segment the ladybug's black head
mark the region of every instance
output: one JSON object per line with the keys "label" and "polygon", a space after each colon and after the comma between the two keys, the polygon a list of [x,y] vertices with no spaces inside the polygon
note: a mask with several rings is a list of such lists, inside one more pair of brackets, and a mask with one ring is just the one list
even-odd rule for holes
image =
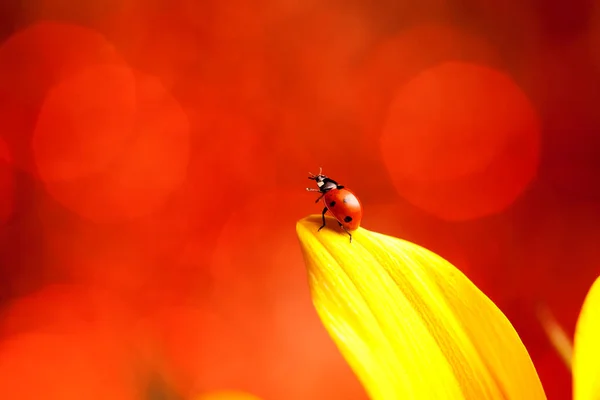
{"label": "ladybug's black head", "polygon": [[332,189],[339,189],[343,187],[339,185],[338,186],[337,182],[322,174],[322,169],[320,169],[319,174],[316,175],[312,174],[307,178],[311,180],[315,180],[317,185],[320,192],[324,193]]}

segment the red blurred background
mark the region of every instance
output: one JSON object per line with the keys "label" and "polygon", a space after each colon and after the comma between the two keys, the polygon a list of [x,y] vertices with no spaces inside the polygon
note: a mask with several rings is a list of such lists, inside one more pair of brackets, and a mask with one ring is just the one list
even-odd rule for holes
{"label": "red blurred background", "polygon": [[600,2],[578,0],[574,2],[457,0],[349,2],[220,1],[10,0],[0,5],[0,306],[0,394],[6,399],[191,399],[209,390],[242,390],[269,400],[366,399],[364,392],[330,340],[312,308],[294,222],[321,209],[305,191],[307,171],[323,171],[354,190],[364,204],[363,227],[408,239],[436,251],[462,269],[509,316],[529,350],[550,399],[570,399],[570,374],[550,346],[534,315],[538,304],[545,303],[571,335],[587,288],[599,273],[600,159]]}

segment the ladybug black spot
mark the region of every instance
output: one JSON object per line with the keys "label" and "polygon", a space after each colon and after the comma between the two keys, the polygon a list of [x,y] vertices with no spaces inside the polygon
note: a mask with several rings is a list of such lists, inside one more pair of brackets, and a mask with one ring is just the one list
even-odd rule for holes
{"label": "ladybug black spot", "polygon": [[348,223],[352,221],[352,217],[348,216],[347,215],[344,219],[344,222]]}
{"label": "ladybug black spot", "polygon": [[336,204],[336,202],[335,201],[331,201],[329,205],[330,207],[334,207]]}

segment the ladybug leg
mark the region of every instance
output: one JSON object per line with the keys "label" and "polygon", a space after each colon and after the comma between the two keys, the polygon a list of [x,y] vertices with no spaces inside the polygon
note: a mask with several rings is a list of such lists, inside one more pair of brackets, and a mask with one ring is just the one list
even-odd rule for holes
{"label": "ladybug leg", "polygon": [[[312,192],[321,192],[320,189],[310,188],[306,188],[307,191]],[[325,193],[322,193],[321,196],[320,196],[316,199],[315,203],[317,203],[321,200]]]}
{"label": "ladybug leg", "polygon": [[350,243],[352,242],[352,235],[342,224],[338,222],[339,226],[349,235]]}
{"label": "ladybug leg", "polygon": [[322,215],[322,221],[323,223],[321,227],[319,227],[318,231],[319,231],[326,226],[326,224],[325,215],[328,210],[328,209],[326,206],[323,210]]}

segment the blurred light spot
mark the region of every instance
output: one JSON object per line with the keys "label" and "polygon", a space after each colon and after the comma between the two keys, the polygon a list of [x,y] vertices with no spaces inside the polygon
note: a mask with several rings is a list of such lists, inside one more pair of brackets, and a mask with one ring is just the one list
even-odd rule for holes
{"label": "blurred light spot", "polygon": [[14,96],[15,101],[25,104],[33,104],[42,99],[46,91],[54,84],[92,65],[104,63],[111,63],[121,64],[123,61],[114,48],[103,36],[94,30],[73,24],[53,22],[40,22],[17,32],[0,46],[0,94]]}
{"label": "blurred light spot", "polygon": [[[0,111],[0,118],[3,122],[3,135],[13,152],[13,160],[16,165],[30,172],[34,170],[30,153],[30,142],[39,108],[47,92],[52,86],[93,65],[100,64],[124,64],[122,59],[111,44],[98,33],[90,29],[68,23],[40,22],[14,34],[0,46],[0,100],[2,104]],[[115,96],[120,97],[120,91],[116,91]]]}
{"label": "blurred light spot", "polygon": [[[61,104],[66,104],[65,117],[53,126],[56,133],[60,129],[68,129],[71,121],[84,113],[92,115],[101,107],[114,113],[106,116],[121,135],[102,139],[99,131],[97,140],[83,146],[69,146],[70,136],[59,138],[60,149],[90,172],[104,165],[105,170],[73,180],[55,180],[56,175],[43,174],[47,190],[59,202],[84,217],[96,222],[115,222],[147,215],[164,204],[174,190],[180,186],[186,178],[189,155],[189,126],[187,117],[178,103],[165,89],[158,79],[140,72],[135,72],[135,95],[134,122],[131,133],[127,131],[130,115],[126,114],[129,104],[125,103],[125,107],[114,107],[116,99],[105,97],[94,100],[78,109],[75,105],[79,100],[74,95],[77,91],[64,91],[72,97],[62,99]],[[40,163],[43,169],[56,170],[57,157],[46,163]],[[105,75],[92,75],[96,80],[93,85],[109,84]],[[50,144],[42,146],[38,142],[35,153],[39,155]],[[83,127],[75,126],[80,137],[85,137]],[[94,162],[86,165],[87,152]],[[79,86],[78,90],[84,90],[86,86]],[[110,84],[119,84],[118,79]],[[54,96],[47,101],[56,101]]]}
{"label": "blurred light spot", "polygon": [[104,399],[124,400],[141,399],[135,385],[135,377],[132,371],[128,371],[127,361],[112,351],[92,334],[88,335],[53,334],[29,333],[6,339],[0,343],[0,391],[5,398],[16,399],[34,399],[57,400]]}
{"label": "blurred light spot", "polygon": [[[398,197],[391,180],[382,162],[380,147],[380,139],[388,116],[390,104],[393,100],[399,87],[405,84],[422,71],[447,60],[458,60],[496,66],[501,59],[494,48],[485,39],[457,26],[426,24],[421,24],[404,29],[393,35],[385,35],[378,41],[370,45],[369,50],[359,57],[361,61],[353,70],[351,84],[354,88],[355,107],[352,111],[353,118],[352,125],[342,128],[339,140],[335,142],[336,150],[331,150],[329,146],[321,146],[323,152],[328,152],[341,165],[354,169],[357,176],[369,175],[371,177],[361,184],[371,193],[376,193],[385,201],[390,201]],[[351,144],[358,151],[349,158],[347,151],[337,150],[339,143]],[[321,129],[323,137],[331,137],[327,130],[340,129],[336,118],[333,128],[326,127]],[[319,121],[317,127],[325,125]],[[349,164],[348,159],[354,160]]]}
{"label": "blurred light spot", "polygon": [[138,377],[134,373],[134,361],[129,346],[133,341],[128,332],[131,316],[122,303],[106,293],[92,290],[88,287],[71,285],[52,285],[30,295],[13,300],[4,308],[0,326],[2,337],[0,344],[0,392],[4,398],[19,399],[54,399],[58,400],[83,399],[117,399],[130,400],[139,398],[136,386]]}
{"label": "blurred light spot", "polygon": [[366,132],[365,139],[365,147],[374,142],[372,138],[381,136],[381,130],[387,116],[389,104],[396,95],[397,88],[406,83],[422,71],[447,60],[456,60],[488,65],[495,65],[501,59],[493,48],[483,39],[463,31],[456,27],[440,25],[420,25],[404,30],[398,35],[380,43],[371,54],[367,55],[365,65],[358,71],[357,82],[360,105],[357,112]]}
{"label": "blurred light spot", "polygon": [[32,143],[35,158],[39,173],[45,182],[70,180],[101,172],[118,156],[122,154],[125,146],[132,140],[136,111],[136,83],[134,74],[129,68],[109,65],[103,65],[87,69],[61,82],[50,90],[42,106],[38,119]]}
{"label": "blurred light spot", "polygon": [[15,187],[14,172],[11,157],[6,143],[0,137],[0,223],[4,222],[12,215],[15,203],[14,194]]}
{"label": "blurred light spot", "polygon": [[536,174],[539,160],[540,133],[536,114],[528,99],[515,83],[503,73],[477,65],[455,62],[449,62],[424,71],[400,89],[391,105],[381,141],[381,148],[386,165],[400,194],[417,206],[441,218],[449,220],[466,220],[499,212],[511,204],[525,189]]}

